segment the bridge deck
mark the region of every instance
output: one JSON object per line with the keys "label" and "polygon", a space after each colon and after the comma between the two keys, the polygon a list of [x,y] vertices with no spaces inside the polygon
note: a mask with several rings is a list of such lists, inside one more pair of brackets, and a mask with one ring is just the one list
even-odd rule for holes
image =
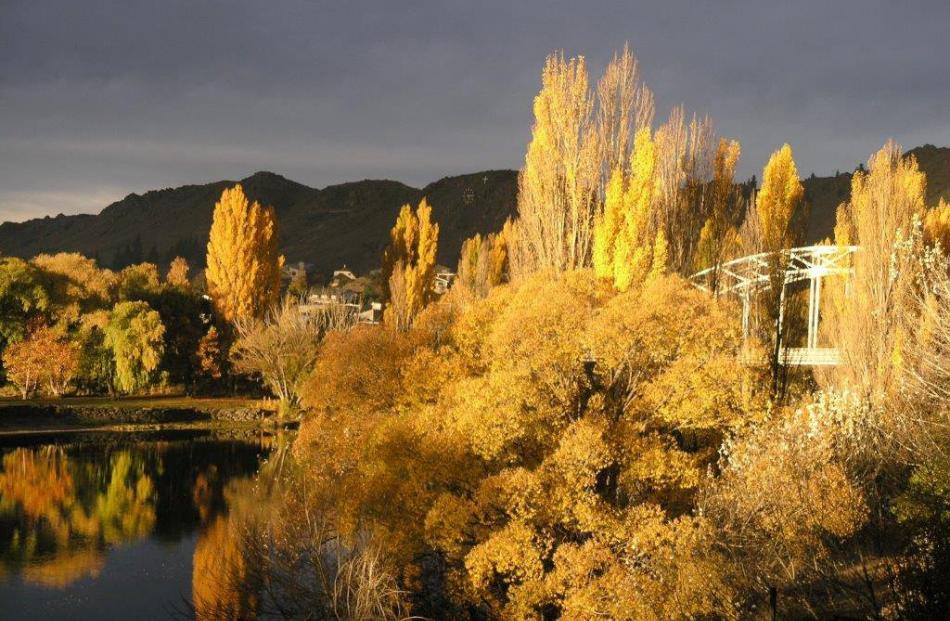
{"label": "bridge deck", "polygon": [[[780,355],[780,363],[785,366],[834,366],[840,363],[840,354],[836,348],[817,348],[799,347],[797,348],[784,348]],[[742,360],[743,364],[754,365],[763,364],[767,361],[761,357],[744,356]]]}

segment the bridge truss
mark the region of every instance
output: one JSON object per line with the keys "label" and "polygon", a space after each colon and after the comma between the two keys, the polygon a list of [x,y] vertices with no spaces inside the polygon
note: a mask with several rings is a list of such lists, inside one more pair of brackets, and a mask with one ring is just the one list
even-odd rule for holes
{"label": "bridge truss", "polygon": [[858,246],[814,245],[782,251],[784,256],[777,256],[773,253],[761,253],[732,260],[699,272],[690,277],[690,281],[697,287],[714,295],[727,295],[736,297],[742,302],[742,329],[745,340],[749,338],[752,302],[755,296],[771,288],[773,284],[770,275],[776,265],[786,264],[780,295],[780,326],[785,312],[785,293],[788,285],[809,280],[809,302],[806,346],[802,348],[782,348],[779,358],[787,365],[802,366],[835,365],[839,359],[837,349],[818,346],[818,341],[822,280],[828,276],[850,276],[853,272],[851,255],[858,251]]}

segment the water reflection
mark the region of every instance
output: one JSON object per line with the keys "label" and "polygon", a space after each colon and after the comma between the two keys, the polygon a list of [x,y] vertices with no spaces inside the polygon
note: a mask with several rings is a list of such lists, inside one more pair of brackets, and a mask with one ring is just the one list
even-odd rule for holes
{"label": "water reflection", "polygon": [[[0,617],[89,618],[129,615],[136,611],[158,619],[193,599],[199,618],[204,609],[216,611],[215,617],[239,618],[254,607],[254,601],[230,597],[239,590],[202,580],[205,575],[221,575],[216,566],[226,564],[227,575],[239,580],[244,570],[229,517],[230,507],[238,505],[247,494],[261,459],[270,451],[272,440],[265,436],[244,440],[216,440],[209,436],[162,434],[135,438],[116,436],[90,437],[80,440],[49,439],[28,445],[0,447]],[[77,601],[88,604],[88,614],[75,608]],[[94,600],[92,593],[105,593],[108,601]],[[192,550],[190,563],[185,560],[183,545]],[[135,598],[128,598],[129,587],[137,589]]]}

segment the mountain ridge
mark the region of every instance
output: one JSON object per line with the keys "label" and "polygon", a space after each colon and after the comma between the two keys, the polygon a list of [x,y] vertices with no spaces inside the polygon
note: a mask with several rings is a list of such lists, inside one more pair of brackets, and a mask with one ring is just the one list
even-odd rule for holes
{"label": "mountain ridge", "polygon": [[[238,181],[224,180],[132,193],[95,214],[62,215],[0,224],[0,253],[28,258],[44,252],[73,251],[92,256],[105,266],[119,267],[146,259],[164,266],[175,256],[184,256],[196,267],[203,266],[206,244],[214,205],[223,190],[240,182],[250,198],[275,207],[277,213],[280,247],[288,262],[312,263],[316,272],[326,275],[344,264],[360,273],[377,267],[390,229],[402,205],[415,205],[425,196],[433,208],[433,219],[441,225],[437,261],[454,268],[464,238],[499,230],[507,218],[516,212],[517,170],[498,169],[441,178],[419,189],[391,179],[367,179],[314,188],[269,171],[258,171]],[[852,172],[839,173],[833,176],[803,178],[810,215],[804,237],[811,244],[832,235],[837,205],[849,198]],[[950,148],[926,144],[906,152],[916,157],[921,168],[927,175],[927,204],[932,207],[941,197],[950,200]]]}
{"label": "mountain ridge", "polygon": [[402,204],[416,205],[425,195],[433,207],[433,216],[441,228],[438,261],[454,266],[462,241],[471,235],[498,230],[515,208],[517,171],[492,170],[444,178],[417,189],[395,180],[371,179],[334,184],[318,190],[269,171],[258,171],[239,180],[226,180],[132,193],[102,209],[98,214],[61,215],[0,224],[0,253],[23,257],[62,251],[81,252],[107,266],[118,267],[145,260],[165,265],[175,256],[184,256],[194,265],[201,267],[214,205],[225,188],[241,183],[249,198],[276,208],[280,246],[288,261],[314,264],[316,272],[325,274],[344,264],[361,272],[377,267],[388,233]]}

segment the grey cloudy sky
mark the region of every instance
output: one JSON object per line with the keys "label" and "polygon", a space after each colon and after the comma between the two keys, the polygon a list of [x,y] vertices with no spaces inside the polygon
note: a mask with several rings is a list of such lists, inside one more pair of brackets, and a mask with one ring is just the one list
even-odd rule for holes
{"label": "grey cloudy sky", "polygon": [[658,117],[676,103],[712,116],[719,132],[742,141],[741,171],[746,177],[761,168],[770,151],[790,141],[803,174],[851,169],[891,136],[909,148],[926,142],[950,146],[950,1],[731,1],[417,2],[413,1],[221,0],[0,0],[0,221],[61,213],[94,212],[127,193],[247,175],[263,168],[313,186],[366,178],[393,178],[418,186],[446,175],[520,166],[532,123],[531,108],[545,54],[557,49],[587,56],[595,74],[626,40],[639,58],[646,82],[657,93]]}

